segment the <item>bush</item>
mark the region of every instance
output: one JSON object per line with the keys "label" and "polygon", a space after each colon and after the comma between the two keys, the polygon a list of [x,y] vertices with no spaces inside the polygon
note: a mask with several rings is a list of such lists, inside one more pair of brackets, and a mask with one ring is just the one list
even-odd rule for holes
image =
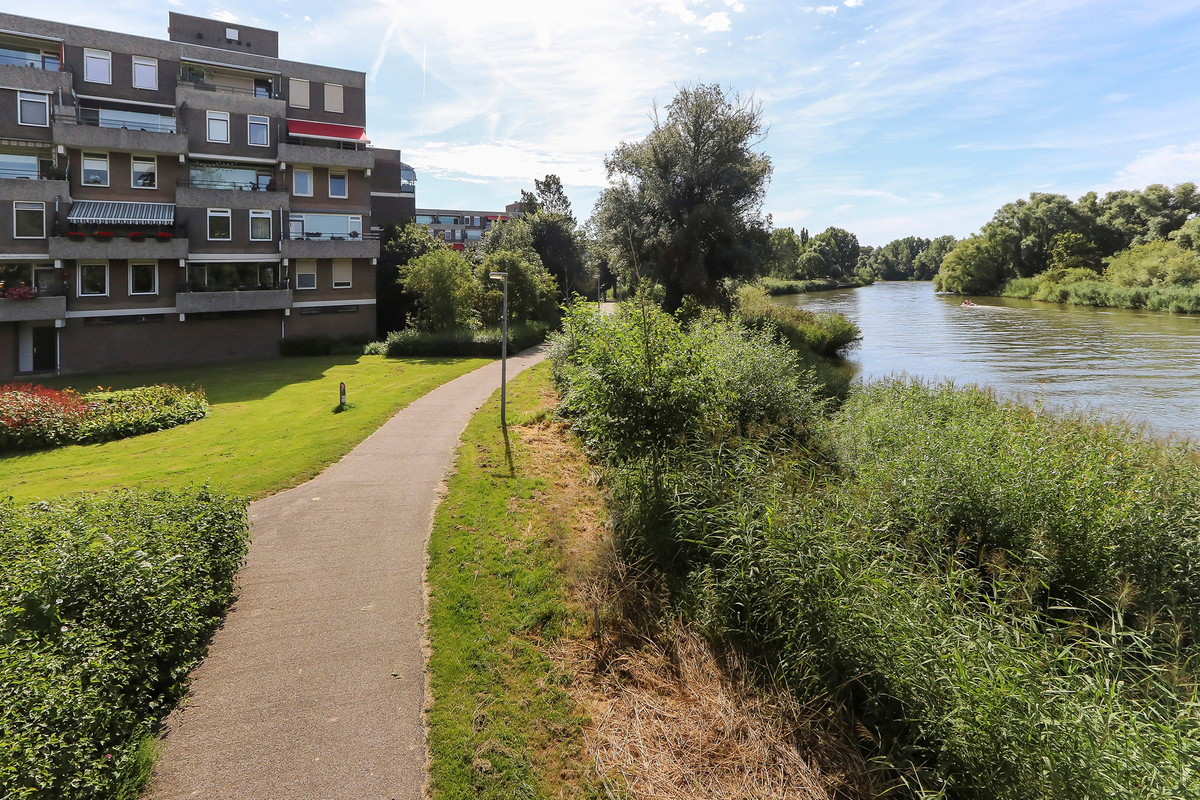
{"label": "bush", "polygon": [[402,282],[406,292],[416,296],[416,328],[428,332],[445,331],[469,327],[476,323],[475,304],[479,287],[466,260],[453,251],[440,249],[418,257],[401,267]]}
{"label": "bush", "polygon": [[[498,327],[485,329],[424,332],[412,328],[390,333],[384,342],[371,342],[364,349],[364,353],[370,355],[383,355],[394,358],[421,356],[449,356],[499,358],[502,352],[502,329]],[[545,340],[548,329],[544,324],[531,323],[523,325],[509,326],[508,353],[512,355],[540,343]]]}
{"label": "bush", "polygon": [[157,385],[117,391],[98,391],[81,396],[69,391],[60,391],[27,384],[0,386],[0,451],[8,449],[27,449],[102,442],[167,429],[202,418],[207,414],[208,406],[203,390],[186,390],[170,385]]}
{"label": "bush", "polygon": [[772,302],[765,291],[758,287],[748,286],[740,289],[737,295],[737,309],[740,316],[750,326],[759,329],[772,328],[795,349],[806,349],[820,356],[835,356],[860,338],[860,332],[856,325],[839,313],[815,314],[802,309],[779,305]]}
{"label": "bush", "polygon": [[184,681],[232,596],[233,579],[247,549],[246,502],[203,489],[146,493],[126,491],[17,508],[9,504],[0,506],[0,597],[0,795],[31,800],[96,800],[135,795],[144,760],[138,749],[184,691]]}
{"label": "bush", "polygon": [[352,334],[340,337],[334,337],[322,335],[286,338],[280,341],[280,354],[285,357],[341,355],[358,355],[363,353],[363,348],[369,343],[370,337],[363,334]]}

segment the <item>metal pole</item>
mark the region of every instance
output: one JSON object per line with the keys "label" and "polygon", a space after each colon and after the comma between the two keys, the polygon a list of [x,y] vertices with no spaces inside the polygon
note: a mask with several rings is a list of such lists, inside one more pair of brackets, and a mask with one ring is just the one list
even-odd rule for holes
{"label": "metal pole", "polygon": [[501,408],[500,412],[502,427],[506,427],[506,377],[507,343],[508,339],[507,330],[507,300],[508,296],[507,287],[507,272],[491,272],[488,277],[502,281],[503,294],[502,319],[502,363],[501,386]]}

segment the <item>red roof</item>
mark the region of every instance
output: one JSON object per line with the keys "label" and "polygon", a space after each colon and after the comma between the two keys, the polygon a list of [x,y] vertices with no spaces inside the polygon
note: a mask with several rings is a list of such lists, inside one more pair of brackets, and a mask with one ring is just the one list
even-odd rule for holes
{"label": "red roof", "polygon": [[363,127],[329,123],[295,120],[287,120],[288,133],[295,136],[357,142],[369,142]]}

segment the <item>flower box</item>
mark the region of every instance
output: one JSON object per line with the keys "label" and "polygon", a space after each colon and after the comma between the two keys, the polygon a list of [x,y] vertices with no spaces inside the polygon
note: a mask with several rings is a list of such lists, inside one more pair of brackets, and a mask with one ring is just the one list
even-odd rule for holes
{"label": "flower box", "polygon": [[32,300],[37,298],[37,291],[31,287],[20,286],[12,288],[0,294],[4,299],[13,300]]}
{"label": "flower box", "polygon": [[65,235],[66,238],[72,241],[82,241],[88,237],[85,233],[76,231],[68,231]]}
{"label": "flower box", "polygon": [[139,242],[145,240],[145,234],[139,231],[135,231],[128,234],[128,238],[132,241],[137,241]]}
{"label": "flower box", "polygon": [[97,241],[104,242],[110,242],[113,238],[113,233],[108,231],[97,231],[92,234],[92,238]]}
{"label": "flower box", "polygon": [[168,242],[172,240],[174,236],[173,232],[160,231],[160,232],[155,233],[154,237],[156,241],[163,242]]}

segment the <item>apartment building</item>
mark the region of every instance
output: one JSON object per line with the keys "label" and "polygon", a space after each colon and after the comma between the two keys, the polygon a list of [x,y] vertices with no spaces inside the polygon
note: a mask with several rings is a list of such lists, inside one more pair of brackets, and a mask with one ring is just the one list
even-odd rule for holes
{"label": "apartment building", "polygon": [[415,222],[419,225],[426,227],[433,236],[443,239],[452,249],[461,250],[472,242],[481,240],[486,232],[491,230],[497,221],[504,221],[521,214],[520,203],[512,203],[502,212],[441,209],[415,209]]}
{"label": "apartment building", "polygon": [[371,225],[373,193],[402,193],[372,176],[376,158],[366,133],[365,73],[279,59],[277,32],[170,12],[168,40],[145,38],[0,13],[0,284],[0,379],[49,373],[72,373],[274,356],[283,338],[318,335],[375,334],[374,262],[380,247]]}

